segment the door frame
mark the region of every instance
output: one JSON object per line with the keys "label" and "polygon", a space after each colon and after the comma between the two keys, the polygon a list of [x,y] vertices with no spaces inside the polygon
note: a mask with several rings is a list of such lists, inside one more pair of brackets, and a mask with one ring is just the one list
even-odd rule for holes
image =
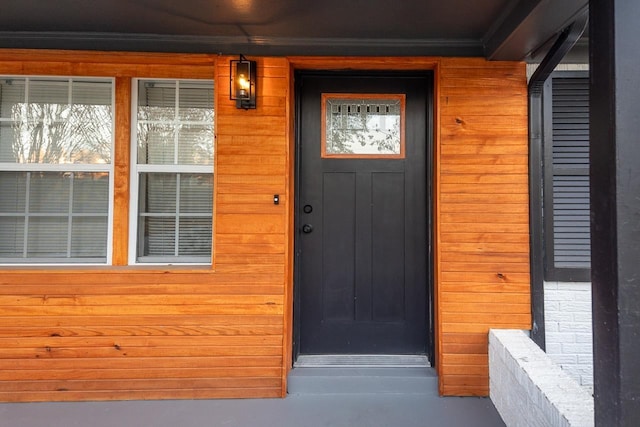
{"label": "door frame", "polygon": [[300,282],[300,230],[303,222],[298,213],[301,205],[300,192],[296,190],[301,188],[301,159],[300,150],[302,135],[299,124],[301,113],[301,105],[300,76],[321,76],[325,77],[338,76],[369,75],[378,76],[425,78],[429,89],[426,101],[427,116],[425,122],[427,133],[425,137],[426,144],[425,157],[427,172],[426,194],[427,248],[427,274],[426,295],[427,313],[425,321],[428,335],[426,345],[426,355],[432,367],[436,367],[435,336],[435,278],[434,213],[435,205],[434,190],[436,167],[434,160],[434,140],[436,139],[435,118],[436,79],[434,70],[428,67],[407,71],[381,69],[322,70],[300,68],[292,70],[293,80],[293,140],[294,181],[293,226],[292,234],[293,238],[293,319],[292,332],[291,362],[295,363],[300,353],[300,307],[301,303]]}

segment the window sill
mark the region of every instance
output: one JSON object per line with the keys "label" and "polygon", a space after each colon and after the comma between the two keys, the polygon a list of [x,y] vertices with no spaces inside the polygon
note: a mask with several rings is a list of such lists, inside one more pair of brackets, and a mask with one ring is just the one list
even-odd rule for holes
{"label": "window sill", "polygon": [[94,273],[98,272],[111,273],[156,273],[160,274],[173,273],[208,273],[213,273],[214,271],[212,264],[166,265],[132,265],[122,266],[100,265],[48,265],[23,264],[19,265],[0,265],[0,271],[15,272],[72,272],[76,273],[81,272]]}

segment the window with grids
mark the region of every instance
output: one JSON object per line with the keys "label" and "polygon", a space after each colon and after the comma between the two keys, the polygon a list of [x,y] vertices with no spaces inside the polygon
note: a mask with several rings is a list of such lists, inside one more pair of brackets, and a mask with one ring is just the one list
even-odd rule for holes
{"label": "window with grids", "polygon": [[111,79],[6,77],[0,77],[0,263],[8,264],[31,263],[108,263],[110,232],[110,197],[112,193],[113,109],[114,102],[113,83]]}
{"label": "window with grids", "polygon": [[135,216],[132,223],[137,224],[130,243],[131,263],[211,263],[212,227],[214,136],[213,81],[175,80],[138,80],[137,85],[137,117],[136,143],[133,151],[132,206]]}

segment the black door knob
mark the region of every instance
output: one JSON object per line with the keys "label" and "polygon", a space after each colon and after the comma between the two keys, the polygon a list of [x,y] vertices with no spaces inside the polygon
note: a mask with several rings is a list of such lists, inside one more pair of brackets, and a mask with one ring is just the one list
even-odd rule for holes
{"label": "black door knob", "polygon": [[303,233],[308,234],[312,232],[313,230],[313,226],[310,224],[304,224],[302,227],[302,229]]}

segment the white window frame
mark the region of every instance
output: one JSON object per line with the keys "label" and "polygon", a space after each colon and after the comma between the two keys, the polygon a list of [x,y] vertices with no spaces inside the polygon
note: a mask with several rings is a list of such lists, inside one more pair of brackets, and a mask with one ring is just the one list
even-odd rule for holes
{"label": "white window frame", "polygon": [[[131,113],[130,172],[129,234],[129,242],[128,249],[129,265],[185,265],[207,266],[212,265],[213,255],[213,247],[209,260],[183,261],[177,259],[173,261],[157,261],[152,257],[146,257],[147,261],[139,261],[138,253],[139,182],[141,173],[163,173],[174,174],[178,173],[195,174],[210,174],[214,177],[214,164],[208,165],[145,164],[138,164],[138,134],[137,130],[138,124],[138,104],[139,96],[138,85],[140,81],[152,80],[158,82],[166,81],[167,83],[178,82],[182,84],[209,82],[213,82],[213,79],[189,79],[177,78],[173,79],[163,78],[146,77],[132,79]],[[201,125],[203,122],[180,121],[181,124],[188,124]],[[153,124],[166,124],[168,121],[146,121]],[[176,134],[175,154],[177,159],[178,146]],[[178,107],[179,97],[175,97],[176,107]],[[179,120],[174,116],[174,124]],[[214,152],[215,158],[215,145],[212,141]],[[213,223],[213,210],[211,219]],[[211,237],[213,242],[213,234]]]}
{"label": "white window frame", "polygon": [[[106,257],[105,262],[57,262],[52,258],[50,262],[44,259],[32,262],[27,258],[22,258],[22,262],[0,262],[2,266],[103,266],[112,264],[113,242],[113,219],[114,180],[115,158],[115,109],[116,105],[115,94],[115,78],[111,77],[77,76],[25,75],[1,75],[2,80],[16,79],[25,80],[25,103],[29,102],[29,85],[31,80],[56,80],[67,83],[71,93],[73,81],[102,80],[111,82],[111,106],[112,110],[111,149],[111,162],[107,164],[80,164],[24,163],[0,163],[0,171],[7,172],[97,172],[108,173],[109,179],[107,219],[107,232]],[[14,122],[13,118],[0,118],[0,123]]]}

